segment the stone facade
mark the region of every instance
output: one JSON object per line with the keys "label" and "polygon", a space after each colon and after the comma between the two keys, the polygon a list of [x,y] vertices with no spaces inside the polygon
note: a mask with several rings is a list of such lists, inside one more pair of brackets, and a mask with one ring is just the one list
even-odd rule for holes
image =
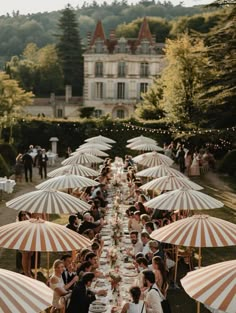
{"label": "stone facade", "polygon": [[100,116],[109,114],[114,118],[126,118],[131,117],[134,113],[136,104],[140,102],[142,92],[145,92],[155,77],[159,76],[164,66],[163,57],[163,48],[164,44],[157,44],[150,32],[147,20],[145,18],[140,28],[139,35],[137,39],[116,38],[113,32],[110,34],[110,38],[106,39],[101,21],[98,22],[92,38],[88,44],[88,48],[84,54],[84,98],[83,102],[84,106],[95,107],[95,115]]}

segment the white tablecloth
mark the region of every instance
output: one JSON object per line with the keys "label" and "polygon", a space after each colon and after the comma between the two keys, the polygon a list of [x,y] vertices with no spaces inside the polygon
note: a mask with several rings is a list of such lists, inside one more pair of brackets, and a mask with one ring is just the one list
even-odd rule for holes
{"label": "white tablecloth", "polygon": [[10,194],[11,192],[12,194],[15,184],[16,186],[15,180],[6,179],[2,178],[0,178],[0,190]]}

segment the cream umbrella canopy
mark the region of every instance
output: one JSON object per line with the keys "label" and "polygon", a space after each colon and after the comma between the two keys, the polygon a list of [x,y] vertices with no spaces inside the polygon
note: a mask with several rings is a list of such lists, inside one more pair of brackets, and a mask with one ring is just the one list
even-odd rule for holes
{"label": "cream umbrella canopy", "polygon": [[8,224],[0,227],[0,247],[17,250],[28,251],[36,251],[35,262],[35,279],[37,276],[37,268],[38,256],[37,252],[50,252],[69,251],[73,251],[77,249],[87,247],[91,245],[91,241],[85,237],[69,229],[64,226],[46,221],[39,219],[32,219],[24,221]]}
{"label": "cream umbrella canopy", "polygon": [[167,191],[172,190],[179,189],[183,187],[187,189],[200,190],[204,188],[197,184],[186,178],[178,177],[171,175],[167,176],[165,176],[158,178],[157,178],[139,187],[140,189],[145,190],[161,190],[161,191],[165,190]]}
{"label": "cream umbrella canopy", "polygon": [[172,159],[167,156],[160,153],[154,152],[149,152],[137,156],[133,158],[133,160],[134,162],[142,165],[148,167],[154,167],[162,164],[167,166],[171,166],[174,162]]}
{"label": "cream umbrella canopy", "polygon": [[36,313],[41,312],[52,305],[53,291],[43,283],[39,281],[30,278],[21,274],[16,273],[5,269],[0,269],[0,312],[5,313]]}
{"label": "cream umbrella canopy", "polygon": [[224,206],[224,204],[210,196],[198,191],[182,188],[177,190],[166,192],[166,193],[156,197],[145,203],[145,207],[161,210],[166,210],[170,211],[175,210],[199,210],[219,208]]}
{"label": "cream umbrella canopy", "polygon": [[54,177],[66,174],[78,175],[80,176],[91,177],[95,177],[99,175],[99,172],[85,166],[78,164],[70,164],[59,168],[52,171],[47,174],[48,177]]}
{"label": "cream umbrella canopy", "polygon": [[105,143],[101,144],[95,143],[88,143],[90,142],[80,145],[78,149],[75,150],[77,151],[82,148],[93,148],[104,151],[112,149],[111,148],[111,146],[110,145]]}
{"label": "cream umbrella canopy", "polygon": [[91,206],[84,201],[72,196],[62,192],[54,190],[39,190],[30,192],[13,199],[13,200],[7,202],[5,206],[12,208],[16,210],[21,210],[28,211],[32,213],[36,213],[59,214],[71,214],[79,212],[84,212],[90,210]]}
{"label": "cream umbrella canopy", "polygon": [[127,145],[126,146],[127,148],[131,148],[132,150],[132,146],[133,147],[144,144],[150,144],[157,145],[157,142],[155,140],[149,139],[139,139],[135,141],[130,143]]}
{"label": "cream umbrella canopy", "polygon": [[205,304],[214,309],[229,313],[235,313],[236,309],[236,260],[227,261],[219,263],[205,267],[189,273],[181,280],[182,285],[185,290],[191,297],[200,302]]}
{"label": "cream umbrella canopy", "polygon": [[140,135],[140,136],[132,138],[126,141],[129,143],[134,142],[140,140],[145,140],[150,142],[154,142],[155,144],[155,140],[149,137],[145,137],[147,136]]}
{"label": "cream umbrella canopy", "polygon": [[103,159],[91,154],[80,152],[82,153],[78,153],[78,152],[72,156],[66,159],[61,162],[62,165],[77,164],[84,164],[99,163],[103,163],[104,160]]}
{"label": "cream umbrella canopy", "polygon": [[40,184],[35,186],[38,189],[51,190],[49,189],[59,190],[69,188],[78,188],[94,186],[98,186],[100,184],[99,183],[91,179],[77,175],[67,174],[66,175],[58,176],[50,179]]}
{"label": "cream umbrella canopy", "polygon": [[179,177],[186,178],[186,176],[179,171],[162,164],[157,166],[145,169],[139,172],[137,172],[136,176],[147,177],[151,177],[156,178],[164,176],[171,175]]}
{"label": "cream umbrella canopy", "polygon": [[101,135],[98,136],[92,137],[85,140],[85,142],[89,142],[102,143],[110,143],[112,144],[117,142],[112,139]]}
{"label": "cream umbrella canopy", "polygon": [[86,153],[100,157],[108,157],[109,155],[105,152],[95,148],[91,147],[85,147],[77,149],[77,151],[72,153],[71,155],[76,155],[78,153]]}
{"label": "cream umbrella canopy", "polygon": [[[177,246],[176,257],[175,272],[175,276],[174,280],[176,281],[177,274],[178,256],[178,245],[185,246],[198,247],[199,251],[199,256],[198,263],[199,269],[201,266],[201,257],[202,259],[201,250],[202,247],[216,247],[231,246],[236,245],[236,224],[231,223],[224,220],[205,215],[194,215],[194,216],[177,221],[152,232],[150,237],[159,241],[168,243],[173,244]],[[198,302],[197,312],[200,312],[200,306]]]}
{"label": "cream umbrella canopy", "polygon": [[131,150],[146,151],[163,151],[163,148],[156,145],[157,144],[149,143],[144,143],[142,144],[138,144],[134,146],[131,147]]}

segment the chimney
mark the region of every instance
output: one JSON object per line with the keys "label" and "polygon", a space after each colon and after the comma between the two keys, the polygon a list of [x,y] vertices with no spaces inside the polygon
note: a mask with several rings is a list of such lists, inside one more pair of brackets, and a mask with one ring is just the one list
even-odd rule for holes
{"label": "chimney", "polygon": [[68,105],[70,99],[72,98],[72,86],[70,85],[66,85],[65,88],[65,101]]}
{"label": "chimney", "polygon": [[110,31],[110,35],[109,36],[110,40],[115,40],[116,39],[115,30],[114,29]]}
{"label": "chimney", "polygon": [[55,93],[50,93],[50,101],[51,105],[55,105]]}
{"label": "chimney", "polygon": [[91,32],[87,32],[87,45],[89,48],[91,41]]}
{"label": "chimney", "polygon": [[156,35],[154,34],[152,34],[152,37],[153,43],[156,43]]}

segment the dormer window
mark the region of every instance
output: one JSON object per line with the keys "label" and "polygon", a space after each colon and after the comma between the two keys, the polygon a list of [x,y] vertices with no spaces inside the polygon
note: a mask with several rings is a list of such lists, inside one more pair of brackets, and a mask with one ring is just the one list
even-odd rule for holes
{"label": "dormer window", "polygon": [[146,40],[142,40],[141,45],[141,53],[144,54],[149,54],[150,52],[150,42]]}
{"label": "dormer window", "polygon": [[103,49],[104,45],[103,41],[99,40],[98,39],[95,43],[95,53],[103,53]]}
{"label": "dormer window", "polygon": [[120,53],[126,53],[127,51],[127,42],[125,38],[123,37],[121,37],[118,41],[117,52]]}

